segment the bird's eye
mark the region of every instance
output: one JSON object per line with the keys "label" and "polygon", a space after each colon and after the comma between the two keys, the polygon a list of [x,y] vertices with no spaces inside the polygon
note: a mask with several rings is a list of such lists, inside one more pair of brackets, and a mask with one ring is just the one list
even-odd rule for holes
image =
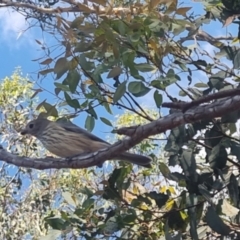
{"label": "bird's eye", "polygon": [[34,126],[34,124],[29,124],[29,128],[32,129]]}

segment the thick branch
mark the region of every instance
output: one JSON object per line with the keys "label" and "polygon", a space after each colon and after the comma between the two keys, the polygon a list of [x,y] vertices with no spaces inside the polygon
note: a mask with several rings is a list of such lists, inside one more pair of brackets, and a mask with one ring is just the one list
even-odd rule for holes
{"label": "thick branch", "polygon": [[58,168],[84,168],[102,164],[107,159],[111,159],[123,152],[128,150],[132,147],[139,143],[144,139],[152,135],[158,134],[174,128],[182,124],[194,122],[205,119],[210,119],[222,116],[236,110],[240,110],[240,96],[238,95],[231,98],[225,98],[204,106],[197,106],[186,111],[185,113],[179,112],[174,113],[145,125],[128,128],[119,129],[117,132],[121,134],[125,134],[131,137],[118,142],[111,146],[98,152],[71,158],[71,159],[52,158],[38,159],[32,159],[25,157],[20,157],[12,154],[3,149],[0,149],[0,159],[5,162],[22,167],[41,169]]}
{"label": "thick branch", "polygon": [[170,108],[179,109],[183,111],[184,112],[189,109],[196,106],[210,101],[228,97],[232,97],[236,95],[240,95],[240,89],[238,88],[234,89],[232,89],[221,91],[201,97],[191,102],[166,102],[162,104],[162,107],[166,107]]}
{"label": "thick branch", "polygon": [[[40,13],[53,14],[57,14],[75,12],[79,12],[89,14],[89,13],[104,14],[108,14],[109,10],[109,8],[100,7],[99,9],[96,9],[87,5],[78,2],[70,1],[63,1],[71,6],[67,7],[59,7],[51,8],[41,7],[36,5],[32,3],[22,2],[16,2],[9,0],[1,0],[0,3],[0,8],[7,7],[25,8],[34,10]],[[132,9],[128,8],[119,7],[117,8],[112,8],[111,14],[129,13],[129,12],[133,13],[137,13],[137,9],[135,8]]]}

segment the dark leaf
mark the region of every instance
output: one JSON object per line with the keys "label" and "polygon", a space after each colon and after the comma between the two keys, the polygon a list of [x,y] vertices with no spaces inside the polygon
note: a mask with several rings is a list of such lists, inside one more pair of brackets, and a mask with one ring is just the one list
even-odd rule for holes
{"label": "dark leaf", "polygon": [[239,199],[240,195],[239,192],[238,183],[236,178],[234,174],[231,174],[230,180],[228,186],[229,196],[233,204],[233,206],[238,207],[239,207]]}
{"label": "dark leaf", "polygon": [[68,70],[68,62],[66,58],[64,57],[60,58],[56,61],[56,63],[54,67],[54,73],[57,75],[56,78],[57,79],[61,78]]}
{"label": "dark leaf", "polygon": [[154,191],[154,192],[145,193],[147,194],[145,195],[155,200],[156,203],[159,208],[163,207],[166,203],[168,201],[169,197],[167,194],[159,193],[158,193]]}
{"label": "dark leaf", "polygon": [[163,101],[162,95],[157,91],[159,90],[155,90],[154,95],[154,99],[157,107],[160,108],[160,107],[162,103],[162,99]]}
{"label": "dark leaf", "polygon": [[210,228],[214,231],[224,236],[229,234],[231,229],[226,225],[218,215],[214,209],[213,206],[209,206],[207,210],[206,216],[206,221]]}
{"label": "dark leaf", "polygon": [[71,107],[75,109],[81,108],[80,107],[80,105],[77,99],[72,99],[68,93],[66,92],[64,92],[64,94],[67,104]]}
{"label": "dark leaf", "polygon": [[101,121],[107,125],[112,127],[112,123],[107,119],[102,117],[100,117]]}
{"label": "dark leaf", "polygon": [[113,78],[118,76],[122,73],[122,69],[119,67],[117,66],[113,68],[108,74],[107,78]]}
{"label": "dark leaf", "polygon": [[240,163],[240,144],[236,142],[232,141],[231,142],[231,154],[237,157],[237,158]]}
{"label": "dark leaf", "polygon": [[45,222],[49,224],[53,229],[60,230],[65,230],[67,226],[66,225],[64,220],[60,218],[55,217],[51,217],[49,218],[45,218]]}
{"label": "dark leaf", "polygon": [[228,72],[224,71],[220,71],[214,74],[212,74],[212,75],[209,79],[209,85],[211,88],[215,88],[219,90],[220,89],[224,87],[224,80],[229,77],[231,76]]}
{"label": "dark leaf", "polygon": [[183,151],[180,160],[180,164],[185,174],[185,176],[190,177],[193,182],[197,181],[196,165],[196,161],[193,153],[192,150],[188,149],[183,149]]}
{"label": "dark leaf", "polygon": [[234,58],[233,61],[233,66],[234,64],[233,68],[235,69],[239,69],[240,67],[240,48],[236,53]]}
{"label": "dark leaf", "polygon": [[94,64],[92,62],[88,62],[86,59],[86,58],[84,53],[80,55],[79,60],[79,64],[81,65],[82,69],[86,70],[84,71],[89,71],[93,69],[94,68]]}
{"label": "dark leaf", "polygon": [[218,145],[214,147],[211,151],[210,155],[208,156],[208,160],[212,169],[222,169],[226,166],[227,160],[227,155],[228,155],[226,150],[225,147],[219,144]]}
{"label": "dark leaf", "polygon": [[80,80],[80,75],[77,70],[71,70],[73,71],[69,71],[69,72],[65,80],[66,80],[69,86],[70,91],[73,93],[75,93],[75,92]]}
{"label": "dark leaf", "polygon": [[54,69],[52,68],[48,69],[46,69],[38,72],[39,74],[44,76],[48,74],[49,73],[54,72]]}
{"label": "dark leaf", "polygon": [[115,103],[120,100],[123,95],[125,94],[126,90],[126,84],[127,82],[125,81],[119,85],[118,86],[114,94],[113,99],[113,100]]}

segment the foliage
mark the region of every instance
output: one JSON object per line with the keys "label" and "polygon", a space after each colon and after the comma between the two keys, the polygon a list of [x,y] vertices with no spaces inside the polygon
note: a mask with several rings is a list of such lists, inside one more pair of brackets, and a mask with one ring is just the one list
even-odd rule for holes
{"label": "foliage", "polygon": [[[2,139],[9,149],[16,153],[31,156],[42,154],[42,149],[37,146],[18,138],[14,131],[24,124],[36,107],[31,98],[45,90],[41,85],[41,81],[47,76],[51,76],[55,79],[53,93],[56,97],[58,105],[45,100],[38,105],[37,110],[43,111],[57,119],[61,115],[58,111],[63,106],[67,106],[72,118],[83,112],[87,113],[85,126],[89,131],[94,128],[96,120],[100,119],[106,125],[114,127],[110,117],[100,117],[99,108],[107,116],[114,115],[117,110],[129,110],[118,118],[116,126],[141,125],[167,114],[159,114],[163,99],[167,98],[174,102],[186,99],[191,100],[216,92],[238,87],[240,61],[239,34],[233,23],[238,14],[233,6],[238,7],[238,1],[202,1],[203,9],[200,17],[193,4],[183,5],[176,0],[167,0],[133,1],[129,2],[96,0],[82,3],[70,1],[63,1],[69,4],[68,9],[55,2],[45,1],[46,7],[42,7],[42,2],[29,3],[32,7],[27,11],[21,8],[23,1],[16,2],[12,1],[12,5],[28,17],[37,20],[44,32],[57,40],[59,49],[36,40],[45,54],[42,59],[37,60],[43,68],[38,73],[40,88],[31,91],[32,83],[20,84],[19,73],[6,80],[1,87],[0,103],[3,110]],[[40,235],[47,235],[41,239],[52,239],[59,235],[65,239],[77,238],[88,239],[100,238],[107,239],[161,239],[164,235],[166,239],[205,239],[208,235],[211,239],[224,238],[239,239],[239,221],[240,196],[239,173],[240,165],[238,124],[239,110],[217,119],[207,119],[170,129],[165,135],[166,142],[164,148],[158,139],[164,136],[157,136],[155,140],[145,140],[133,150],[153,157],[153,170],[147,170],[134,167],[124,163],[116,164],[108,163],[102,168],[79,170],[64,170],[40,173],[36,171],[21,169],[14,169],[16,174],[9,173],[2,178],[1,189],[2,222],[3,238],[9,239],[14,226],[16,237],[30,235],[37,239]],[[221,37],[215,37],[219,32],[203,30],[209,26],[216,26],[216,20],[235,29],[234,36],[225,33],[226,27]],[[151,112],[139,103],[149,98],[159,112]],[[28,180],[26,184],[21,184],[22,178],[27,176]],[[30,221],[29,204],[34,220]],[[3,164],[1,174],[5,174],[6,165]],[[69,18],[63,13],[74,12]],[[209,51],[205,46],[210,46],[215,51]],[[22,200],[20,193],[27,194]],[[17,229],[13,221],[19,224]],[[23,192],[27,183],[28,189]]]}

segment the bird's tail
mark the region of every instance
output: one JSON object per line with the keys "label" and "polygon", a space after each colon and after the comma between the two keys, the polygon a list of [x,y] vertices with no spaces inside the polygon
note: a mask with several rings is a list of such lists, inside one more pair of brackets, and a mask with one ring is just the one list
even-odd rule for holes
{"label": "bird's tail", "polygon": [[128,153],[129,152],[125,152],[123,153],[115,159],[125,161],[142,166],[147,168],[151,168],[151,163],[150,165],[151,159],[149,157],[136,154]]}

